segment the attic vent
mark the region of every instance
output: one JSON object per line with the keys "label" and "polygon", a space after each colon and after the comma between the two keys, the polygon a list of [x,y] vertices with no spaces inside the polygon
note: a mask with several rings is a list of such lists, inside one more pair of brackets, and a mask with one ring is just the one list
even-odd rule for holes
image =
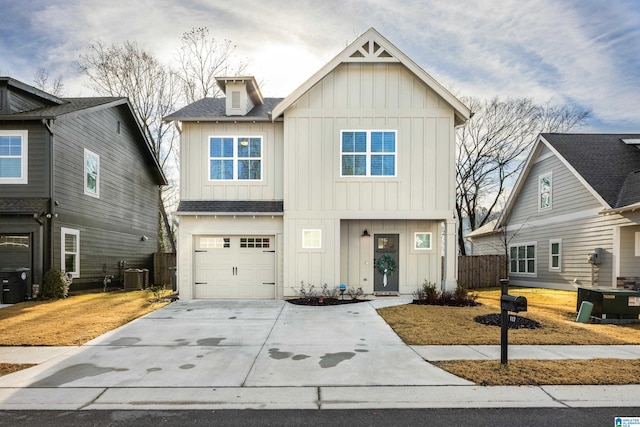
{"label": "attic vent", "polygon": [[239,109],[240,107],[240,91],[232,91],[232,109]]}
{"label": "attic vent", "polygon": [[387,59],[381,62],[389,62],[389,59],[393,59],[392,55],[376,42],[372,40],[369,40],[350,55],[350,58],[364,58],[372,62],[376,62],[382,59]]}

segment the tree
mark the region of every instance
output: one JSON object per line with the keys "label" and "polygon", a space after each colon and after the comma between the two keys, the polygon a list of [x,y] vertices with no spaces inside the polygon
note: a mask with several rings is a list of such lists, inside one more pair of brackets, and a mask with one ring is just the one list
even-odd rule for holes
{"label": "tree", "polygon": [[50,82],[49,70],[41,66],[36,72],[34,79],[34,83],[37,88],[51,94],[55,96],[62,96],[64,89],[64,84],[61,76],[59,76]]}
{"label": "tree", "polygon": [[[80,56],[79,64],[81,69],[90,78],[91,88],[101,95],[112,96],[124,96],[128,98],[145,134],[151,145],[153,153],[167,176],[170,159],[176,156],[178,136],[174,127],[163,121],[163,117],[175,110],[179,96],[175,77],[168,67],[159,62],[155,57],[134,42],[127,41],[120,45],[116,44],[108,46],[100,42],[90,45],[89,52]],[[176,248],[171,225],[166,210],[162,189],[159,199],[159,214],[171,249],[175,252]]]}
{"label": "tree", "polygon": [[461,255],[466,255],[464,236],[465,232],[475,230],[495,218],[504,199],[505,192],[518,176],[525,161],[528,152],[540,132],[566,132],[573,128],[584,124],[591,112],[576,107],[562,106],[553,106],[550,102],[544,105],[538,105],[528,98],[522,98],[502,100],[496,97],[488,100],[482,100],[471,97],[463,97],[462,101],[469,106],[473,114],[467,125],[458,129],[456,137],[457,160],[456,165],[456,211],[458,219],[458,240]]}

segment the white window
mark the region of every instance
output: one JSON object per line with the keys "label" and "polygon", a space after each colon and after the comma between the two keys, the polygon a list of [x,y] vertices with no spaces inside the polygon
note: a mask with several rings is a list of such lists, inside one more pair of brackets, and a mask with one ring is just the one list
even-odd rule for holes
{"label": "white window", "polygon": [[397,146],[396,141],[397,135],[397,131],[341,131],[341,176],[396,176],[396,152]]}
{"label": "white window", "polygon": [[0,130],[0,184],[28,184],[28,131],[10,131]]}
{"label": "white window", "polygon": [[100,180],[100,159],[98,155],[86,149],[84,151],[84,193],[93,197],[99,198]]}
{"label": "white window", "polygon": [[209,181],[222,180],[262,180],[262,137],[210,137],[209,142]]}
{"label": "white window", "polygon": [[525,244],[519,244],[510,246],[510,273],[515,274],[520,274],[535,275],[536,271],[536,247],[535,243],[529,243]]}
{"label": "white window", "polygon": [[414,232],[414,250],[432,250],[432,232]]}
{"label": "white window", "polygon": [[199,241],[200,245],[199,244],[200,249],[215,249],[230,248],[230,238],[216,237],[200,237]]}
{"label": "white window", "polygon": [[549,245],[549,271],[561,271],[562,265],[562,240],[558,239],[554,240],[550,240]]}
{"label": "white window", "polygon": [[231,96],[232,94],[232,109],[239,109],[240,107],[240,91],[232,91]]}
{"label": "white window", "polygon": [[66,273],[70,274],[74,278],[78,278],[80,275],[80,234],[79,230],[64,228],[61,228],[61,270]]}
{"label": "white window", "polygon": [[552,174],[550,171],[549,173],[539,176],[539,190],[538,205],[539,211],[551,209],[552,207]]}
{"label": "white window", "polygon": [[318,249],[322,247],[321,234],[321,229],[306,229],[302,231],[302,247],[306,249]]}
{"label": "white window", "polygon": [[640,232],[635,232],[635,256],[640,256]]}

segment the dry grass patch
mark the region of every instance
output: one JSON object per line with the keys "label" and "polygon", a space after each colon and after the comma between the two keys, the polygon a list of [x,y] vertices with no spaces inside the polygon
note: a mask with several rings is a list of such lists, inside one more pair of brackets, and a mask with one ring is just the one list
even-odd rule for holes
{"label": "dry grass patch", "polygon": [[93,293],[74,296],[65,299],[49,301],[28,301],[0,309],[0,346],[70,346],[81,345],[111,330],[167,304],[166,302],[149,302],[155,297],[149,290],[121,292]]}
{"label": "dry grass patch", "polygon": [[494,360],[472,361],[448,361],[432,362],[435,366],[480,385],[492,386],[499,385],[616,385],[637,384],[640,368],[640,360],[599,359],[587,360],[520,360],[509,361],[508,365],[503,365],[498,361]]}
{"label": "dry grass patch", "polygon": [[16,364],[0,363],[0,376],[2,376],[10,374],[14,372],[20,371],[20,370],[29,368],[36,365],[30,364]]}
{"label": "dry grass patch", "polygon": [[[483,305],[474,307],[455,307],[420,305],[411,304],[378,309],[379,313],[402,339],[410,345],[500,345],[500,327],[482,325],[474,321],[475,316],[500,312],[499,303],[500,289],[478,290],[478,301]],[[527,297],[528,301],[528,311],[520,314],[541,324],[543,328],[509,330],[509,344],[548,345],[589,345],[640,344],[640,324],[625,325],[583,324],[575,322],[577,293],[573,291],[525,288],[511,288],[510,293]]]}

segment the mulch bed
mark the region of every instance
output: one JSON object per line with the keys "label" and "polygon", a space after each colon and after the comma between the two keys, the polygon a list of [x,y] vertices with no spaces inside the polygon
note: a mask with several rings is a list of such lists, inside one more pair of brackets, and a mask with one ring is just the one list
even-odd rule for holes
{"label": "mulch bed", "polygon": [[[527,317],[509,315],[510,319],[509,324],[509,329],[535,329],[543,327],[539,322],[526,318]],[[483,324],[489,326],[501,326],[501,314],[489,314],[475,317],[474,320],[478,323]],[[510,320],[515,316],[515,322]]]}
{"label": "mulch bed", "polygon": [[292,304],[298,305],[317,306],[325,306],[347,304],[365,302],[369,300],[363,299],[356,299],[348,298],[343,300],[335,298],[324,298],[321,302],[319,298],[296,298],[294,299],[287,299],[286,301]]}

